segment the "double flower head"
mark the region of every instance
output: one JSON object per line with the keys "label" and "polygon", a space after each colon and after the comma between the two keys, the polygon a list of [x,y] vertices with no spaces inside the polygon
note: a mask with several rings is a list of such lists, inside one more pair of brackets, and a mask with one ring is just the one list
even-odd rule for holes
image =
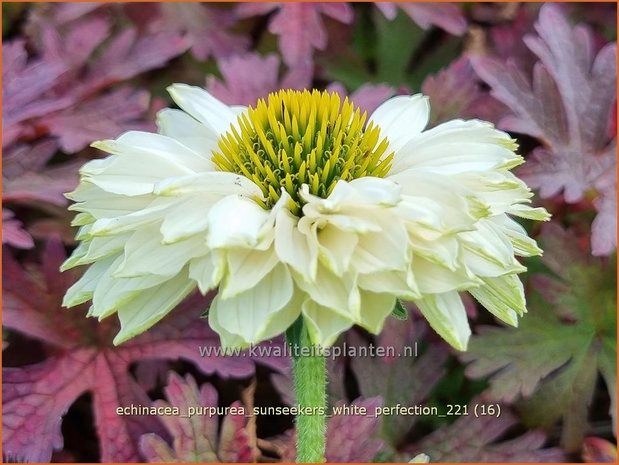
{"label": "double flower head", "polygon": [[92,144],[111,155],[88,163],[80,170],[81,184],[68,196],[74,203],[79,244],[62,269],[88,264],[85,274],[66,294],[64,304],[71,307],[92,299],[89,315],[102,319],[117,312],[122,326],[114,341],[117,345],[150,328],[196,288],[202,293],[218,290],[208,310],[208,321],[226,347],[243,347],[280,335],[302,316],[312,342],[325,347],[333,344],[339,334],[356,324],[378,334],[398,299],[414,302],[436,332],[457,349],[464,350],[471,332],[459,292],[468,291],[491,313],[512,326],[527,309],[519,273],[526,270],[514,257],[537,255],[542,252],[513,217],[543,220],[549,215],[543,209],[530,207],[531,190],[509,171],[522,162],[512,138],[485,122],[452,120],[425,131],[430,111],[428,99],[421,95],[394,97],[380,106],[369,118],[349,101],[323,91],[278,91],[250,108],[225,105],[200,88],[177,84],[168,89],[181,110],[165,109],[158,114],[159,133],[128,132],[115,139]]}

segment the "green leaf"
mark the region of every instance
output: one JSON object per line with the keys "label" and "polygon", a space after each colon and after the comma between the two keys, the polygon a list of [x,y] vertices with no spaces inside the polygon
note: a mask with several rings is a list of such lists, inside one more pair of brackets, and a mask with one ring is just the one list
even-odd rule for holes
{"label": "green leaf", "polygon": [[376,76],[377,81],[400,85],[406,81],[407,67],[414,53],[422,42],[427,34],[399,9],[395,20],[389,20],[375,9],[375,22],[377,30]]}
{"label": "green leaf", "polygon": [[562,444],[569,453],[579,450],[587,427],[588,410],[599,375],[603,375],[611,395],[611,411],[614,415],[616,383],[616,276],[614,259],[604,261],[593,257],[581,250],[576,240],[558,226],[551,224],[544,230],[544,263],[555,276],[534,276],[537,292],[531,296],[528,314],[522,317],[519,329],[507,329],[483,326],[471,340],[468,353],[462,355],[463,360],[472,362],[467,368],[467,374],[477,378],[490,375],[490,394],[497,400],[512,401],[520,398],[519,406],[524,420],[528,426],[550,428],[562,419]]}
{"label": "green leaf", "polygon": [[403,306],[401,301],[400,299],[396,299],[395,305],[393,311],[392,310],[392,315],[399,320],[406,320],[408,317],[408,312],[404,306]]}

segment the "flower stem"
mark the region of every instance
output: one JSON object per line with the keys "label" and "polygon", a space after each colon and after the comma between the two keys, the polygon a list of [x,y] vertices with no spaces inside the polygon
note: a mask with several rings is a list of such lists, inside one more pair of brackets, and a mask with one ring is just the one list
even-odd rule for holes
{"label": "flower stem", "polygon": [[[294,386],[296,401],[301,408],[313,410],[308,414],[299,414],[296,418],[296,463],[325,463],[326,415],[326,358],[321,355],[316,355],[319,351],[313,349],[306,327],[301,316],[286,333],[287,341],[291,346]],[[311,348],[306,350],[303,354],[303,347]],[[312,355],[307,355],[308,351]]]}

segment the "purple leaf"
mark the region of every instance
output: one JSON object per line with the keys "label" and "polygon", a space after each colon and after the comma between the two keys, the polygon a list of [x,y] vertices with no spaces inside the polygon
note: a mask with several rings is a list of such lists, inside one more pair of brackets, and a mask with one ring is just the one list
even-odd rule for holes
{"label": "purple leaf", "polygon": [[[167,401],[154,401],[153,406],[160,408],[178,408],[180,415],[161,416],[162,420],[172,439],[172,448],[164,439],[153,433],[142,436],[139,447],[148,462],[234,462],[241,463],[254,462],[258,455],[250,434],[245,428],[248,420],[243,414],[228,415],[224,417],[221,433],[218,435],[218,416],[197,410],[218,406],[218,397],[215,388],[209,384],[205,384],[199,389],[194,379],[189,374],[184,379],[174,372],[170,372],[168,387],[164,388]],[[229,406],[239,411],[242,407],[238,401]],[[188,411],[195,408],[192,416]]]}
{"label": "purple leaf", "polygon": [[57,145],[55,141],[51,139],[47,139],[33,145],[24,144],[14,145],[4,151],[3,156],[3,166],[2,173],[5,178],[10,179],[14,178],[28,172],[36,172],[42,170],[57,150]]}
{"label": "purple leaf", "polygon": [[[527,4],[521,4],[518,8],[517,13],[514,19],[506,23],[494,25],[490,30],[490,34],[492,49],[495,55],[504,59],[509,59],[514,61],[517,67],[530,73],[536,60],[535,56],[522,40],[524,35],[532,33],[536,14]],[[500,7],[514,4],[494,4],[495,6]]]}
{"label": "purple leaf", "polygon": [[616,175],[616,168],[607,172],[608,178],[608,183],[604,188],[600,190],[601,195],[594,203],[598,211],[598,214],[592,223],[591,238],[591,246],[592,254],[598,256],[608,256],[617,248],[617,198]]}
{"label": "purple leaf", "polygon": [[256,54],[248,54],[219,60],[218,63],[223,79],[219,80],[213,76],[207,76],[207,90],[220,100],[230,105],[254,105],[259,98],[264,98],[271,92],[284,88],[302,89],[310,85],[311,75],[306,73],[294,76],[290,73],[280,81],[279,74],[279,58],[273,54],[262,57]]}
{"label": "purple leaf", "polygon": [[190,46],[193,55],[197,60],[204,61],[213,56],[218,59],[230,57],[243,51],[247,48],[247,38],[231,34],[226,29],[234,23],[235,17],[231,12],[201,3],[161,3],[160,6],[165,29],[171,31],[183,34]]}
{"label": "purple leaf", "polygon": [[24,462],[50,462],[52,448],[61,449],[63,445],[61,430],[62,417],[76,398],[80,396],[89,386],[92,376],[92,353],[85,351],[75,351],[70,357],[52,358],[42,363],[24,368],[3,368],[3,453]]}
{"label": "purple leaf", "polygon": [[395,89],[389,85],[383,84],[365,84],[360,87],[349,95],[344,86],[341,83],[337,82],[329,85],[327,88],[330,92],[337,92],[342,98],[349,96],[350,100],[362,110],[370,114],[382,103],[395,94]]}
{"label": "purple leaf", "polygon": [[84,86],[88,90],[108,86],[114,83],[129,79],[143,72],[162,67],[171,59],[183,53],[188,47],[187,42],[177,34],[163,32],[145,36],[139,36],[135,29],[128,28],[112,39],[99,59],[94,63]]}
{"label": "purple leaf", "polygon": [[110,26],[108,22],[102,18],[92,18],[77,23],[64,34],[61,36],[60,31],[49,24],[43,24],[41,32],[44,46],[43,51],[43,56],[48,62],[55,62],[64,63],[67,69],[73,70],[84,66],[96,48],[100,46],[105,39],[108,38]]}
{"label": "purple leaf", "polygon": [[28,61],[24,41],[19,40],[3,44],[3,147],[8,146],[18,138],[23,130],[19,125],[22,121],[48,113],[65,107],[72,102],[68,97],[44,97],[43,95],[55,85],[56,81],[67,69],[63,63],[56,61],[32,60]]}
{"label": "purple leaf", "polygon": [[[383,403],[380,397],[355,400],[352,405],[367,409],[367,415],[355,415],[351,414],[333,415],[327,423],[327,442],[325,455],[328,462],[341,463],[355,462],[364,463],[371,462],[383,446],[383,441],[376,439],[380,424],[380,418],[374,415],[375,407],[382,407]],[[340,400],[334,407],[341,407],[346,404]],[[359,438],[365,438],[360,443]]]}
{"label": "purple leaf", "polygon": [[7,209],[2,209],[2,243],[5,243],[17,248],[24,249],[28,249],[34,247],[34,241],[28,232],[22,228],[22,222],[14,218],[14,213]]}
{"label": "purple leaf", "polygon": [[[385,328],[376,344],[395,348],[395,356],[390,358],[366,357],[356,357],[351,359],[351,367],[357,381],[360,393],[364,397],[383,396],[386,405],[417,405],[426,400],[432,389],[445,373],[444,364],[448,355],[444,345],[431,345],[421,356],[416,357],[413,349],[425,330],[422,322],[416,320],[413,327],[412,317],[405,321],[395,321]],[[399,445],[416,421],[416,416],[393,415],[384,417],[382,428],[382,437],[394,446]],[[354,333],[350,333],[349,345],[360,345],[360,338]],[[404,351],[405,345],[410,353]]]}
{"label": "purple leaf", "polygon": [[484,416],[476,417],[473,413],[476,406],[498,405],[485,402],[483,398],[476,398],[468,407],[469,414],[461,417],[451,425],[445,426],[427,436],[413,446],[406,449],[407,457],[403,460],[408,460],[419,453],[426,453],[430,458],[430,462],[560,462],[567,459],[559,448],[543,448],[545,436],[541,431],[531,431],[515,438],[500,442],[502,436],[517,424],[517,420],[505,406],[501,406],[501,412],[499,416]]}
{"label": "purple leaf", "polygon": [[46,169],[40,173],[34,172],[25,172],[11,179],[5,180],[3,185],[4,195],[3,197],[5,202],[14,202],[27,203],[39,206],[37,203],[44,202],[54,205],[63,206],[67,204],[67,200],[62,194],[71,191],[77,185],[78,179],[78,169],[82,163],[78,161],[63,164],[53,168]]}
{"label": "purple leaf", "polygon": [[352,22],[353,16],[353,8],[346,3],[266,3],[262,4],[241,4],[237,9],[237,14],[241,18],[265,14],[277,8],[277,11],[269,23],[269,32],[279,36],[279,47],[286,63],[291,68],[298,66],[305,66],[312,61],[313,49],[324,50],[327,44],[327,34],[321,18],[321,14],[331,17],[338,21],[348,24]]}
{"label": "purple leaf", "polygon": [[[350,413],[333,414],[327,421],[327,431],[325,457],[328,463],[367,463],[372,461],[383,446],[383,441],[376,438],[380,424],[380,418],[374,415],[375,407],[382,407],[383,403],[380,397],[366,399],[357,399],[349,406],[355,406],[366,409],[367,415],[354,415]],[[281,452],[281,461],[285,463],[293,463],[296,459],[295,442],[297,437],[292,430],[279,440]],[[347,405],[339,400],[332,409]]]}
{"label": "purple leaf", "polygon": [[62,150],[68,153],[74,153],[84,148],[94,141],[117,135],[127,130],[134,129],[148,129],[144,123],[138,120],[148,108],[149,102],[149,94],[144,91],[136,91],[130,88],[125,87],[106,94],[99,96],[85,102],[81,105],[75,106],[56,113],[46,118],[44,122],[50,134],[58,137],[58,142]]}
{"label": "purple leaf", "polygon": [[395,18],[397,13],[396,7],[400,8],[423,29],[427,29],[432,26],[437,26],[454,35],[462,35],[467,29],[467,22],[461,10],[456,4],[448,3],[403,3],[377,2],[375,4],[387,18],[391,20]]}
{"label": "purple leaf", "polygon": [[[179,34],[167,32],[139,33],[133,28],[125,28],[111,35],[112,26],[109,20],[101,16],[88,17],[63,24],[56,18],[56,14],[62,16],[58,5],[50,5],[47,13],[35,15],[30,27],[40,36],[37,42],[38,53],[43,59],[28,59],[22,40],[4,46],[5,59],[10,63],[3,71],[3,117],[4,121],[3,146],[8,146],[17,141],[26,142],[52,134],[59,137],[62,149],[69,153],[79,151],[94,139],[114,137],[125,130],[145,127],[138,120],[147,108],[147,93],[122,88],[105,94],[99,94],[110,86],[166,64],[170,59],[182,53],[188,48],[188,44]],[[116,15],[123,10],[115,9]]]}
{"label": "purple leaf", "polygon": [[97,321],[87,318],[81,308],[69,310],[61,308],[62,297],[74,277],[69,273],[59,273],[58,269],[65,257],[64,249],[56,238],[48,243],[42,266],[29,268],[28,273],[5,252],[3,267],[3,321],[5,328],[15,330],[46,343],[55,355],[36,365],[4,369],[3,400],[3,451],[10,456],[22,458],[27,461],[49,461],[53,450],[61,447],[60,425],[68,407],[84,392],[92,391],[97,432],[100,442],[101,462],[127,462],[140,460],[137,442],[141,435],[154,432],[165,438],[165,432],[157,418],[116,414],[116,408],[131,405],[147,405],[149,401],[144,391],[129,374],[129,367],[134,363],[146,360],[174,360],[183,359],[191,361],[205,374],[217,373],[223,377],[252,375],[255,359],[247,357],[200,356],[200,346],[219,347],[218,337],[199,317],[208,301],[198,295],[189,298],[156,328],[118,347],[112,345],[113,334],[118,330],[114,320]]}
{"label": "purple leaf", "polygon": [[[476,72],[491,86],[493,95],[509,107],[513,113],[499,122],[500,127],[512,131],[527,134],[540,139],[544,147],[536,149],[520,172],[531,187],[539,188],[541,197],[550,197],[562,192],[566,202],[573,203],[580,201],[589,189],[600,192],[606,173],[616,171],[616,135],[610,140],[608,129],[616,95],[616,43],[607,44],[596,54],[591,30],[582,26],[571,27],[556,5],[547,4],[542,7],[535,27],[537,35],[525,36],[524,41],[539,60],[534,66],[532,80],[511,58],[505,62],[490,58],[476,58],[473,62]],[[608,244],[616,243],[616,239],[610,237],[609,222],[604,216],[596,225],[596,235],[601,237],[595,239],[597,253],[602,253],[610,248]]]}
{"label": "purple leaf", "polygon": [[455,118],[479,118],[491,121],[497,120],[499,115],[503,114],[506,110],[503,105],[480,88],[480,82],[472,67],[469,57],[465,55],[451,63],[448,67],[442,70],[436,75],[427,77],[420,88],[424,94],[430,97],[431,105],[431,124],[434,125]]}

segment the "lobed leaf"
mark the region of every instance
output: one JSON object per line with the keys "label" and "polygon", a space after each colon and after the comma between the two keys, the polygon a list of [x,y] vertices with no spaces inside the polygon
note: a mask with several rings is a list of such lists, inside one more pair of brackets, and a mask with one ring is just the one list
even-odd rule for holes
{"label": "lobed leaf", "polygon": [[[216,407],[218,403],[217,391],[209,384],[203,384],[200,389],[190,374],[183,378],[174,372],[170,372],[168,385],[165,389],[166,401],[160,400],[153,403],[154,407],[176,407],[181,414],[163,416],[162,420],[172,439],[172,448],[167,441],[155,433],[145,434],[140,440],[140,447],[147,461],[152,462],[180,463],[229,462],[243,463],[256,461],[257,455],[255,440],[246,428],[248,421],[244,415],[225,415],[220,433],[219,430],[219,416],[197,411],[202,408]],[[194,408],[198,413],[188,416],[188,408]],[[242,407],[238,401],[230,406],[238,409]]]}
{"label": "lobed leaf", "polygon": [[[531,187],[540,189],[540,195],[545,198],[562,193],[567,203],[579,202],[590,190],[605,196],[605,177],[608,172],[616,173],[616,134],[609,135],[609,126],[616,96],[616,43],[606,44],[597,54],[591,30],[582,25],[572,28],[557,5],[547,4],[541,8],[535,28],[537,35],[526,35],[523,40],[537,58],[530,77],[514,59],[477,58],[472,62],[476,71],[491,87],[493,95],[510,108],[513,114],[503,118],[498,124],[505,129],[533,136],[542,141],[543,147],[536,149],[519,173]],[[611,222],[603,217],[592,231],[596,254],[604,254],[616,247],[616,234]]]}
{"label": "lobed leaf", "polygon": [[567,459],[559,448],[543,448],[545,436],[541,431],[530,431],[513,439],[500,441],[510,429],[517,424],[517,420],[506,407],[502,406],[500,416],[484,416],[476,417],[473,413],[476,404],[489,405],[484,398],[475,398],[468,407],[468,415],[462,416],[452,424],[435,431],[418,442],[412,447],[406,449],[407,457],[413,457],[421,452],[428,455],[431,462],[498,462],[502,463],[513,462],[559,462]]}
{"label": "lobed leaf", "polygon": [[[58,269],[66,257],[61,243],[53,238],[48,244],[42,265],[27,272],[5,252],[3,266],[3,322],[5,327],[42,341],[55,350],[53,356],[36,365],[3,369],[3,450],[5,454],[29,461],[49,461],[53,450],[62,447],[61,425],[63,416],[78,396],[87,391],[93,393],[93,406],[103,462],[120,462],[139,461],[138,439],[144,434],[154,432],[165,438],[165,431],[157,417],[118,415],[117,406],[148,405],[150,401],[143,389],[129,374],[129,365],[145,360],[189,360],[206,374],[216,373],[224,377],[244,377],[253,373],[255,359],[246,357],[201,356],[199,348],[203,346],[219,347],[219,337],[204,324],[196,323],[205,304],[203,297],[195,294],[152,330],[118,347],[113,346],[112,341],[118,324],[110,319],[99,322],[85,318],[79,308],[69,310],[61,308],[62,297],[74,278],[68,273],[61,274]],[[280,367],[281,361],[259,358],[273,368]],[[33,444],[32,437],[39,438]]]}
{"label": "lobed leaf", "polygon": [[474,378],[490,376],[490,395],[493,399],[510,402],[519,399],[525,420],[532,425],[548,427],[554,425],[559,419],[563,420],[562,442],[568,452],[580,448],[587,426],[588,411],[599,374],[604,377],[612,398],[611,414],[615,416],[616,364],[616,289],[611,264],[604,266],[597,260],[583,255],[575,239],[559,227],[551,223],[543,230],[544,262],[557,278],[544,277],[536,283],[551,307],[537,295],[533,295],[529,304],[529,314],[521,320],[519,329],[488,327],[478,328],[478,334],[472,338],[469,350],[460,357],[470,363],[465,373]]}
{"label": "lobed leaf", "polygon": [[265,14],[277,9],[269,24],[269,32],[279,36],[279,47],[286,63],[290,68],[307,66],[312,61],[313,49],[323,50],[327,44],[327,34],[320,15],[326,15],[340,22],[348,24],[352,22],[353,16],[353,8],[347,3],[284,3],[240,4],[237,8],[237,15],[242,18]]}

